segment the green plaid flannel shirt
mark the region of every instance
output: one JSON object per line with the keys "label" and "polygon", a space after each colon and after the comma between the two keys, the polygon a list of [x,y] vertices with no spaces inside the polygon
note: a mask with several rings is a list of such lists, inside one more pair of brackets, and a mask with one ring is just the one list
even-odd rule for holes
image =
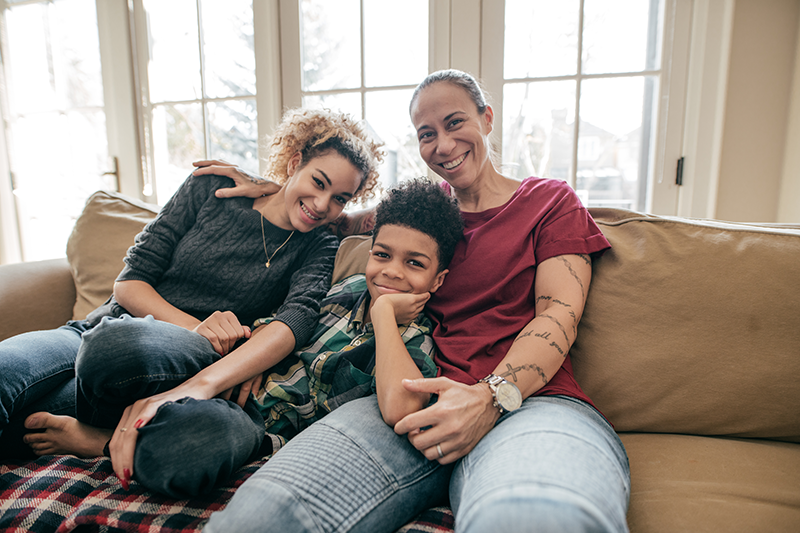
{"label": "green plaid flannel shirt", "polygon": [[[375,342],[373,324],[363,322],[368,309],[369,296],[364,275],[359,274],[346,278],[332,287],[322,302],[318,324],[309,345],[288,356],[271,370],[256,398],[265,421],[267,436],[272,439],[273,453],[301,430],[346,402],[375,392]],[[432,323],[422,312],[413,323],[398,327],[406,348],[424,377],[436,377],[437,369],[433,360],[434,343],[431,337]],[[271,322],[271,318],[257,320],[254,327]]]}

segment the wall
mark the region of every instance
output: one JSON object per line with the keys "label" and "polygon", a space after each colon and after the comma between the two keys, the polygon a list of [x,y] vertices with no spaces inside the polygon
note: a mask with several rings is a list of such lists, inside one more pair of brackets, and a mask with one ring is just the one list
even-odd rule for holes
{"label": "wall", "polygon": [[786,139],[783,172],[778,211],[777,222],[800,222],[800,77],[800,30],[798,37],[795,55],[794,75],[788,117],[789,125]]}
{"label": "wall", "polygon": [[[797,189],[800,165],[782,182],[787,143],[788,117],[793,98],[800,105],[798,89],[792,90],[800,17],[800,3],[796,0],[736,0],[731,43],[725,115],[715,218],[734,221],[757,222],[777,222],[781,190]],[[792,146],[796,146],[799,133],[791,135]],[[793,222],[800,222],[800,217],[795,213]]]}

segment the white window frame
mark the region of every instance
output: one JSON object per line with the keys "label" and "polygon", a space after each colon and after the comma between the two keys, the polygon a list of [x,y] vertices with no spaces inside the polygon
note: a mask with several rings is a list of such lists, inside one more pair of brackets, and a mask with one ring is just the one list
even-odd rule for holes
{"label": "white window frame", "polygon": [[[653,182],[651,188],[650,212],[713,219],[715,213],[724,117],[728,64],[735,0],[665,0],[668,21],[674,29],[672,39],[681,44],[673,49],[668,75],[669,85],[661,88],[661,99],[668,95],[669,106],[662,109],[662,123],[658,134],[667,139],[655,162]],[[154,198],[143,195],[142,121],[138,106],[141,65],[133,65],[132,47],[137,37],[130,6],[141,0],[98,0],[97,7],[110,156],[118,158],[120,192],[148,201]],[[478,75],[492,96],[502,95],[502,62],[504,0],[429,0],[429,71],[455,67]],[[269,134],[279,121],[285,108],[301,105],[299,0],[253,0],[256,47],[256,93],[259,138]],[[10,179],[1,179],[0,187],[0,264],[20,261],[19,236]],[[0,176],[9,177],[9,170],[5,131],[0,131]],[[674,184],[675,164],[681,155],[685,156],[683,185],[679,187]],[[502,109],[495,109],[496,133],[502,132]]]}

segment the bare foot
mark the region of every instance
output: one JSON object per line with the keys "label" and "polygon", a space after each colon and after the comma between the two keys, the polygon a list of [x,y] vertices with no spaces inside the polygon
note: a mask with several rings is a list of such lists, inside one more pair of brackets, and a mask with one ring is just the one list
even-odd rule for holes
{"label": "bare foot", "polygon": [[36,455],[71,454],[80,457],[90,457],[101,456],[105,445],[113,435],[113,430],[98,428],[84,424],[72,417],[55,415],[45,412],[31,414],[25,421],[25,428],[44,431],[27,433],[23,439],[32,449]]}

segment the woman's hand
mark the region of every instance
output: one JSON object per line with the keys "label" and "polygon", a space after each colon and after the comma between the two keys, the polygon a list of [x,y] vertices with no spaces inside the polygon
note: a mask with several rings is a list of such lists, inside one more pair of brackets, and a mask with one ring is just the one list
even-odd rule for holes
{"label": "woman's hand", "polygon": [[371,312],[374,317],[376,313],[389,312],[393,313],[396,324],[410,324],[423,310],[426,303],[430,298],[430,293],[426,292],[425,293],[415,294],[408,293],[388,294],[381,295],[374,303]]}
{"label": "woman's hand", "polygon": [[278,192],[281,186],[272,181],[253,174],[224,161],[218,160],[203,160],[192,163],[196,168],[193,172],[193,176],[214,175],[224,176],[232,179],[235,183],[235,187],[218,189],[214,195],[219,198],[227,198],[243,196],[252,198],[256,198]]}
{"label": "woman's hand", "polygon": [[400,435],[407,434],[411,444],[430,460],[435,460],[442,464],[449,464],[468,454],[477,444],[494,426],[499,417],[499,411],[493,404],[493,399],[488,385],[481,383],[471,386],[456,382],[448,378],[441,377],[429,379],[403,380],[403,384],[407,390],[415,392],[425,392],[438,395],[438,401],[429,407],[407,416],[398,422],[393,429]]}
{"label": "woman's hand", "polygon": [[227,355],[234,347],[237,341],[242,338],[250,338],[251,332],[249,327],[241,325],[238,319],[232,311],[216,311],[194,328],[193,331],[201,335],[210,341],[215,351],[222,356]]}
{"label": "woman's hand", "polygon": [[139,429],[148,424],[155,415],[159,407],[168,402],[174,402],[189,397],[196,399],[208,399],[208,393],[201,387],[192,385],[187,382],[169,391],[147,398],[141,399],[126,408],[112,436],[109,446],[113,469],[126,490],[134,472],[133,467],[135,450]]}

